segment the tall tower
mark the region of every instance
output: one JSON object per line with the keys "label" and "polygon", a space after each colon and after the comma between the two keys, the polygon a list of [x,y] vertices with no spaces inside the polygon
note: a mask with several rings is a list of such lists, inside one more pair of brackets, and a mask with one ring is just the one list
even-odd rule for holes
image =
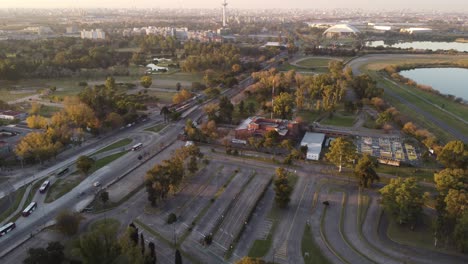
{"label": "tall tower", "polygon": [[228,4],[226,1],[227,0],[224,0],[223,4],[222,2],[223,10],[222,8],[223,14],[223,27],[226,27],[227,26],[226,19],[226,7]]}

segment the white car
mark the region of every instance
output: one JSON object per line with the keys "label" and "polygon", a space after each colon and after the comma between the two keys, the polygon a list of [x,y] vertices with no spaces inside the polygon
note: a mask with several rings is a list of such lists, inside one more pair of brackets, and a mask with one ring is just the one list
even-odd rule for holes
{"label": "white car", "polygon": [[99,181],[97,181],[93,183],[94,188],[95,187],[99,187],[101,185]]}

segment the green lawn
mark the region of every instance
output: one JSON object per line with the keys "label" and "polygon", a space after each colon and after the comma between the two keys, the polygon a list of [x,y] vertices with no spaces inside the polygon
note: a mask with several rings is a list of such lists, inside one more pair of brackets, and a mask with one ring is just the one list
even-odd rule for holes
{"label": "green lawn", "polygon": [[69,192],[83,181],[86,177],[86,175],[83,175],[77,172],[74,173],[66,177],[57,179],[49,188],[46,194],[46,197],[44,201],[46,203],[50,203],[58,199],[64,195]]}
{"label": "green lawn", "polygon": [[97,152],[95,154],[101,153],[115,149],[123,147],[131,143],[132,141],[132,139],[126,138],[121,140],[120,140],[106,147],[101,149]]}
{"label": "green lawn", "polygon": [[312,69],[302,68],[292,65],[288,63],[284,63],[278,67],[278,70],[282,71],[286,71],[295,70],[297,72],[311,72],[311,73],[315,71],[315,69]]}
{"label": "green lawn", "polygon": [[38,115],[46,117],[52,117],[52,115],[60,111],[61,111],[62,108],[53,106],[43,105],[42,105],[38,113]]}
{"label": "green lawn", "polygon": [[111,226],[116,228],[117,229],[119,228],[121,224],[117,219],[111,218],[103,218],[105,219],[101,219],[97,220],[90,225],[89,228],[90,230],[94,230],[101,227],[102,226]]}
{"label": "green lawn", "polygon": [[124,151],[122,152],[116,153],[105,157],[100,159],[95,162],[89,173],[90,174],[91,174],[96,171],[110,163],[124,155],[130,151]]}
{"label": "green lawn", "polygon": [[[23,186],[14,192],[15,193],[10,194],[12,198],[12,202],[13,204],[6,207],[7,209],[3,211],[0,215],[0,222],[6,219],[7,218],[18,208],[21,201],[25,193],[27,186]],[[6,196],[0,199],[0,203],[9,203],[9,198]]]}
{"label": "green lawn", "polygon": [[[413,94],[408,92],[408,88],[412,92],[416,90],[407,87],[406,85],[398,86],[386,79],[383,79],[379,73],[375,72],[370,72],[371,76],[379,81],[383,85],[397,94],[403,97],[421,109],[435,117],[443,121],[452,127],[463,133],[468,134],[468,127],[464,123],[452,116],[448,114],[428,103],[422,100]],[[465,118],[468,114],[468,108],[460,105],[460,107],[456,107],[456,103],[447,101],[445,104],[445,109],[457,109],[456,112],[460,117]],[[406,112],[402,112],[406,114]]]}
{"label": "green lawn", "polygon": [[172,104],[173,101],[172,100],[174,96],[177,93],[173,92],[168,92],[156,91],[148,90],[148,95],[154,96],[158,98],[159,102],[168,104]]}
{"label": "green lawn", "polygon": [[[323,254],[320,249],[316,244],[313,238],[312,232],[309,225],[306,225],[302,239],[302,247],[301,245],[302,254],[304,261],[305,264],[326,264],[331,262],[323,255]],[[307,254],[308,252],[308,256],[304,256]]]}
{"label": "green lawn", "polygon": [[272,242],[272,231],[274,230],[270,230],[270,232],[265,240],[255,240],[252,246],[249,251],[248,255],[249,257],[260,258],[266,255],[268,252],[271,246]]}
{"label": "green lawn", "polygon": [[340,126],[347,127],[351,127],[353,124],[356,118],[354,115],[349,116],[338,113],[334,113],[332,117],[328,117],[320,122],[320,124],[325,125]]}
{"label": "green lawn", "polygon": [[417,179],[429,182],[433,182],[434,176],[435,171],[437,171],[437,169],[431,168],[425,168],[403,167],[397,167],[380,164],[379,165],[376,169],[377,173],[382,173],[389,174],[402,177],[416,177]]}
{"label": "green lawn", "polygon": [[306,67],[310,68],[323,67],[327,68],[330,61],[335,60],[343,60],[339,58],[308,58],[297,63],[299,66]]}
{"label": "green lawn", "polygon": [[431,217],[425,214],[424,213],[423,219],[423,223],[417,226],[416,226],[415,230],[411,230],[409,226],[405,225],[399,225],[395,219],[389,219],[389,224],[387,232],[389,238],[397,242],[397,243],[411,245],[413,246],[426,248],[432,250],[436,250],[433,246],[434,242],[432,226],[432,221],[435,220],[435,217]]}
{"label": "green lawn", "polygon": [[317,120],[317,118],[323,113],[316,112],[318,111],[306,110],[301,110],[296,113],[296,116],[302,118],[302,120],[306,123],[310,124]]}
{"label": "green lawn", "polygon": [[25,92],[16,93],[13,91],[12,91],[5,89],[0,89],[0,96],[1,100],[7,102],[12,101],[26,97],[36,94],[35,90],[34,92],[25,91]]}
{"label": "green lawn", "polygon": [[202,82],[203,80],[203,74],[201,73],[194,73],[178,72],[174,72],[176,73],[168,74],[163,74],[157,75],[157,79],[166,80],[186,81],[193,82]]}
{"label": "green lawn", "polygon": [[145,129],[145,131],[149,131],[157,133],[159,132],[167,126],[167,124],[163,123],[159,124],[158,124],[152,127]]}

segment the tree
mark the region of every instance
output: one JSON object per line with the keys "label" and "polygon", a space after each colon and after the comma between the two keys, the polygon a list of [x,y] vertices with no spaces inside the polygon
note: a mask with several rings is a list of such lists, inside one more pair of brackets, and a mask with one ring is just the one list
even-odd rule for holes
{"label": "tree", "polygon": [[249,102],[247,106],[247,110],[249,114],[254,114],[256,111],[255,103],[251,102]]}
{"label": "tree", "polygon": [[150,259],[149,263],[146,264],[155,264],[157,262],[157,258],[156,254],[155,245],[153,242],[149,242],[148,247],[150,251],[149,253]]}
{"label": "tree", "polygon": [[231,123],[232,119],[232,115],[234,110],[234,107],[230,100],[230,99],[225,96],[223,96],[220,98],[219,107],[219,115],[218,119],[223,122],[230,123]]}
{"label": "tree", "polygon": [[443,165],[449,168],[459,168],[466,169],[468,166],[468,149],[467,145],[462,142],[463,141],[451,141],[447,143],[439,154],[437,158]]}
{"label": "tree", "polygon": [[179,82],[177,82],[176,85],[176,90],[179,91],[180,91],[180,90],[182,87],[181,83]]}
{"label": "tree", "polygon": [[280,208],[284,208],[288,205],[290,200],[290,196],[293,190],[293,188],[289,183],[287,172],[285,169],[280,167],[276,169],[276,177],[274,181],[275,196],[275,200],[277,204]]}
{"label": "tree", "polygon": [[358,162],[354,170],[354,173],[359,180],[359,185],[360,187],[369,188],[372,183],[377,180],[379,180],[379,177],[375,171],[376,161],[372,159],[372,157],[367,153],[363,155],[363,156]]}
{"label": "tree", "polygon": [[42,104],[36,102],[32,102],[31,104],[31,108],[29,112],[30,115],[38,115],[40,110],[41,110],[42,106]]}
{"label": "tree", "polygon": [[87,156],[81,156],[77,159],[76,164],[76,166],[78,170],[82,173],[86,175],[94,165],[95,164],[95,160]]}
{"label": "tree", "polygon": [[193,156],[191,156],[191,157],[188,164],[188,169],[191,173],[195,173],[198,169],[197,160],[197,158]]}
{"label": "tree", "polygon": [[285,92],[281,92],[279,96],[275,97],[273,101],[273,111],[275,115],[280,116],[281,119],[291,119],[292,117],[293,110],[294,106],[294,100],[291,94]]}
{"label": "tree", "polygon": [[328,153],[325,155],[327,159],[338,167],[340,173],[342,170],[342,165],[353,161],[355,158],[356,149],[354,144],[351,142],[342,137],[340,137],[331,142],[331,146]]}
{"label": "tree", "polygon": [[209,87],[207,88],[203,91],[206,95],[207,96],[209,97],[207,98],[214,98],[220,95],[221,94],[221,90],[220,89],[215,87],[216,88]]}
{"label": "tree", "polygon": [[152,77],[148,75],[147,75],[140,77],[140,84],[145,88],[149,88],[152,84]]}
{"label": "tree", "polygon": [[462,169],[453,169],[447,168],[434,174],[434,180],[436,187],[440,194],[445,197],[450,189],[463,190],[468,184],[468,179],[466,176],[468,172]]}
{"label": "tree", "polygon": [[62,233],[66,235],[71,236],[77,233],[79,225],[81,218],[79,214],[73,213],[69,211],[62,211],[57,215],[56,220],[56,226],[58,230]]}
{"label": "tree", "polygon": [[267,263],[263,260],[259,258],[245,257],[242,258],[242,259],[235,263],[238,264],[265,264]]}
{"label": "tree", "polygon": [[109,193],[106,191],[104,191],[100,193],[100,197],[101,201],[105,204],[109,199]]}
{"label": "tree", "polygon": [[175,254],[175,264],[182,264],[182,257],[179,250],[180,249],[176,249]]}
{"label": "tree", "polygon": [[232,65],[232,72],[235,73],[239,73],[242,69],[242,68],[239,64],[236,64]]}
{"label": "tree", "polygon": [[109,264],[116,263],[116,261],[120,255],[120,246],[117,239],[118,226],[112,225],[101,224],[99,225],[91,231],[84,234],[80,236],[79,240],[76,242],[75,247],[76,250],[85,264]]}
{"label": "tree", "polygon": [[174,104],[178,104],[183,102],[191,98],[192,97],[192,93],[185,89],[182,89],[182,90],[173,96],[173,102]]}
{"label": "tree", "polygon": [[394,216],[399,224],[409,224],[413,226],[422,214],[422,208],[424,204],[425,196],[415,177],[405,179],[399,178],[391,179],[390,184],[387,185],[380,190],[382,197],[381,203],[387,212]]}
{"label": "tree", "polygon": [[458,220],[455,226],[454,231],[454,236],[455,244],[460,251],[465,253],[468,252],[468,210],[465,210],[463,214]]}
{"label": "tree", "polygon": [[239,103],[238,108],[238,110],[240,115],[244,115],[245,113],[245,105],[243,100]]}
{"label": "tree", "polygon": [[22,138],[15,148],[15,154],[20,157],[24,159],[32,158],[41,162],[50,158],[56,155],[62,146],[60,142],[52,142],[52,139],[46,134],[42,132],[31,132]]}
{"label": "tree", "polygon": [[61,264],[65,259],[64,250],[64,246],[59,242],[49,242],[47,248],[31,248],[28,250],[28,254],[27,258],[22,262],[25,264]]}
{"label": "tree", "polygon": [[144,256],[145,253],[145,242],[143,233],[140,233],[140,241],[141,251]]}
{"label": "tree", "polygon": [[163,106],[160,112],[161,113],[159,114],[164,116],[164,122],[167,122],[169,120],[168,117],[171,112],[167,106]]}
{"label": "tree", "polygon": [[42,129],[46,128],[48,124],[48,120],[45,118],[41,116],[37,115],[32,115],[26,118],[27,127],[28,126],[29,128],[38,129]]}
{"label": "tree", "polygon": [[138,233],[138,228],[132,223],[131,223],[128,228],[127,231],[127,235],[130,240],[131,241],[132,241],[134,246],[138,245],[139,236]]}

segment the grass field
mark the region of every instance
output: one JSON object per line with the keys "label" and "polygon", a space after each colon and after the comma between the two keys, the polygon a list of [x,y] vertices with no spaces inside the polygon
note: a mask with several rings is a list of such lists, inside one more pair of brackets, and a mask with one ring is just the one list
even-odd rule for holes
{"label": "grass field", "polygon": [[297,65],[304,67],[310,68],[323,67],[327,68],[330,61],[335,60],[343,60],[340,58],[335,58],[329,57],[331,58],[324,58],[321,57],[317,58],[310,58],[297,62]]}
{"label": "grass field", "polygon": [[148,94],[157,98],[158,98],[158,102],[169,104],[171,104],[173,103],[172,98],[174,97],[175,93],[173,92],[168,92],[156,91],[148,90]]}
{"label": "grass field", "polygon": [[86,178],[86,175],[83,175],[77,172],[74,173],[64,178],[61,178],[55,181],[49,188],[46,194],[46,197],[44,201],[46,203],[50,203],[58,199],[64,195],[69,192],[79,184]]}
{"label": "grass field", "polygon": [[62,108],[53,106],[43,105],[42,105],[38,113],[38,115],[46,117],[52,117],[52,115],[60,111],[61,111]]}
{"label": "grass field", "polygon": [[[320,249],[316,244],[313,238],[312,232],[309,225],[306,225],[302,239],[302,247],[301,245],[302,254],[304,261],[305,264],[326,264],[331,262],[322,254],[322,253]],[[308,256],[305,256],[307,252]]]}
{"label": "grass field", "polygon": [[376,172],[381,173],[383,173],[393,175],[401,177],[416,177],[417,179],[429,182],[433,182],[434,178],[434,172],[437,170],[433,168],[425,168],[403,167],[396,167],[385,165],[380,164],[376,169]]}
{"label": "grass field", "polygon": [[347,127],[351,127],[353,124],[356,118],[354,115],[346,115],[339,113],[334,113],[332,117],[328,117],[322,120],[320,123],[324,125],[340,126]]}
{"label": "grass field", "polygon": [[118,148],[124,147],[132,142],[132,139],[126,138],[121,140],[120,140],[106,147],[101,149],[97,152],[95,154],[101,153]]}
{"label": "grass field", "polygon": [[389,219],[389,224],[387,232],[389,238],[401,244],[405,244],[428,249],[435,250],[433,246],[434,241],[433,234],[432,226],[432,222],[434,218],[424,214],[423,219],[423,223],[416,226],[415,230],[411,230],[409,226],[405,225],[400,225],[393,219]]}
{"label": "grass field", "polygon": [[303,111],[298,111],[296,114],[296,116],[302,118],[302,120],[306,123],[310,124],[314,122],[322,113],[320,113],[316,111],[306,110],[301,110]]}
{"label": "grass field", "polygon": [[[461,132],[468,135],[468,127],[461,121],[426,102],[406,90],[409,87],[403,86],[399,86],[388,80],[383,78],[379,73],[375,72],[370,72],[371,76],[376,79],[383,85],[397,94],[403,97],[413,104],[419,108],[435,117]],[[462,114],[462,119],[468,115],[468,109],[460,104],[460,107],[456,107],[457,104],[453,102],[449,103],[447,101],[446,108],[457,108],[457,112]],[[414,115],[421,116],[413,111],[412,111]],[[404,114],[408,114],[407,112],[403,112]],[[390,97],[388,95],[384,98]]]}
{"label": "grass field", "polygon": [[89,174],[91,174],[96,171],[110,163],[124,155],[130,151],[124,151],[122,152],[116,153],[112,155],[110,155],[96,161],[90,171]]}
{"label": "grass field", "polygon": [[145,131],[149,131],[157,133],[159,132],[167,126],[167,124],[163,123],[159,124],[158,124],[152,127],[145,129]]}
{"label": "grass field", "polygon": [[[12,198],[12,202],[13,203],[8,206],[1,206],[5,208],[6,208],[0,215],[0,222],[4,220],[10,216],[18,207],[25,193],[27,186],[23,186],[17,190],[12,194],[9,195],[13,196]],[[9,198],[6,196],[0,199],[0,203],[9,203]]]}
{"label": "grass field", "polygon": [[15,92],[10,90],[4,89],[0,89],[0,99],[3,101],[7,102],[16,100],[30,96],[36,94],[36,93],[37,92],[33,91]]}

